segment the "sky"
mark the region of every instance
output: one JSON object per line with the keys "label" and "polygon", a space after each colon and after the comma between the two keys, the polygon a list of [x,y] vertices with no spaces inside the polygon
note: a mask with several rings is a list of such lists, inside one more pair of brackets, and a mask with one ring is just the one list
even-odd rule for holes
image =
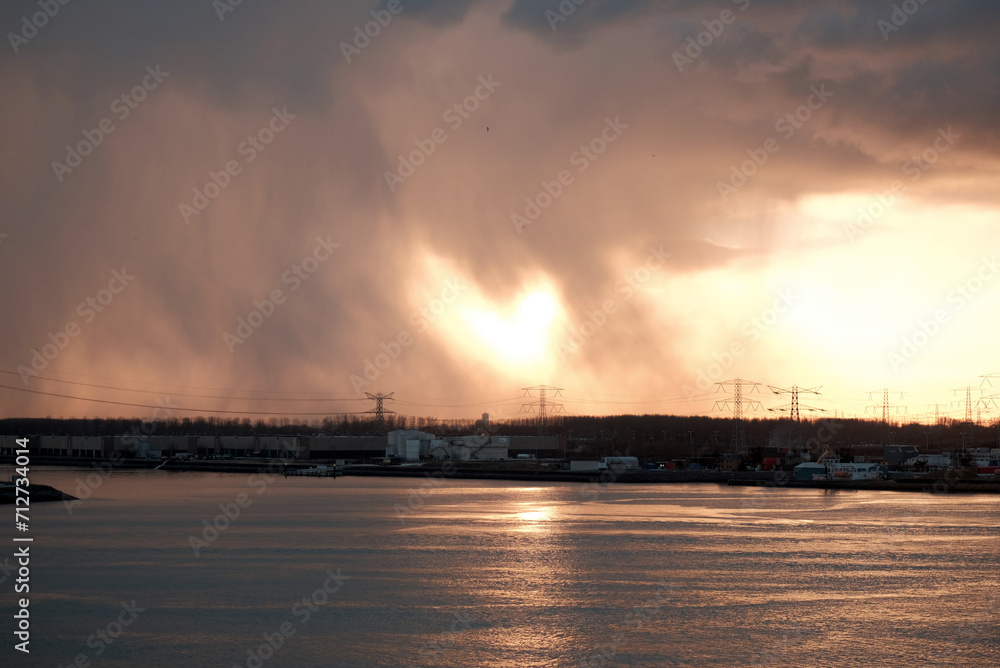
{"label": "sky", "polygon": [[149,415],[312,418],[373,408],[365,393],[394,393],[387,407],[410,416],[515,418],[545,384],[569,414],[653,413],[731,415],[735,379],[746,379],[747,414],[774,418],[791,397],[770,388],[822,388],[800,401],[829,415],[881,417],[886,388],[891,416],[963,418],[966,386],[985,419],[998,413],[990,395],[1000,391],[996,342],[1000,296],[997,111],[1000,107],[1000,5],[994,2],[575,0],[230,3],[225,0],[42,3],[17,0],[2,6],[0,161],[0,417]]}

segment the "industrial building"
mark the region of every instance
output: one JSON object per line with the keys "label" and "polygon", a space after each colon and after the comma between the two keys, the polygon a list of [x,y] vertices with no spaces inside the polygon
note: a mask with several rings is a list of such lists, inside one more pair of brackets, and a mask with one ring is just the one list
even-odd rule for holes
{"label": "industrial building", "polygon": [[61,436],[45,435],[40,438],[39,454],[46,456],[68,456],[69,450],[69,437],[65,436]]}
{"label": "industrial building", "polygon": [[94,458],[100,458],[104,456],[105,450],[105,439],[101,437],[74,436],[70,437],[69,448],[71,456],[75,457]]}
{"label": "industrial building", "polygon": [[385,457],[407,461],[417,461],[429,457],[430,448],[442,445],[442,441],[431,434],[417,430],[396,430],[388,432],[385,450]]}
{"label": "industrial building", "polygon": [[508,458],[509,451],[508,436],[464,436],[443,439],[432,447],[429,454],[433,459],[464,462],[469,461],[502,461]]}
{"label": "industrial building", "polygon": [[559,458],[565,456],[565,438],[556,436],[509,436],[509,456],[514,459],[519,455],[534,455],[536,459],[551,458]]}
{"label": "industrial building", "polygon": [[892,466],[897,466],[902,464],[908,460],[915,458],[919,454],[916,447],[911,445],[883,445],[883,459],[886,464]]}
{"label": "industrial building", "polygon": [[298,437],[276,436],[259,436],[256,451],[261,457],[291,459],[298,458],[300,454],[300,446]]}
{"label": "industrial building", "polygon": [[355,460],[363,463],[370,462],[373,458],[382,459],[386,448],[386,438],[382,436],[311,436],[307,437],[299,437],[300,450],[299,459],[320,460],[325,459],[332,460],[336,459]]}
{"label": "industrial building", "polygon": [[386,457],[411,462],[426,459],[457,461],[500,461],[508,458],[510,436],[491,436],[475,435],[456,437],[437,438],[432,434],[415,430],[397,430],[389,433],[385,451]]}
{"label": "industrial building", "polygon": [[[559,437],[475,435],[439,438],[432,434],[416,430],[396,430],[385,436],[336,436],[328,435],[306,436],[248,435],[238,436],[147,434],[138,432],[104,436],[82,436],[42,435],[28,436],[30,452],[39,456],[102,459],[113,455],[125,458],[156,459],[181,455],[201,458],[224,457],[228,458],[259,457],[305,460],[340,460],[368,463],[378,462],[387,457],[402,461],[439,460],[462,461],[497,461],[520,456],[541,459],[561,456],[561,441]],[[13,454],[18,436],[0,434],[0,454]]]}

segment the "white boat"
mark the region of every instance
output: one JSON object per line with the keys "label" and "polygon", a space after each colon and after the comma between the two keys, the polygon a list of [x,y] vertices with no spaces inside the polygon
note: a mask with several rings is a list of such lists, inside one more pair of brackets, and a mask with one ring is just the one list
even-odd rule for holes
{"label": "white boat", "polygon": [[873,463],[845,463],[829,461],[827,462],[804,462],[794,467],[794,476],[796,480],[810,481],[821,481],[836,480],[847,481],[880,480],[885,477],[885,469],[882,465]]}

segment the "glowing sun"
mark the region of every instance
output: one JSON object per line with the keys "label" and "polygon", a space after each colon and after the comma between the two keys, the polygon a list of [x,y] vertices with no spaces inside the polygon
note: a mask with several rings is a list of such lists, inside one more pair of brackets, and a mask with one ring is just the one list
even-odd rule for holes
{"label": "glowing sun", "polygon": [[523,297],[509,316],[505,318],[492,309],[470,309],[463,314],[466,322],[478,339],[478,344],[486,347],[504,363],[525,364],[539,360],[543,355],[549,342],[549,327],[559,312],[559,305],[550,293],[543,291],[535,291]]}

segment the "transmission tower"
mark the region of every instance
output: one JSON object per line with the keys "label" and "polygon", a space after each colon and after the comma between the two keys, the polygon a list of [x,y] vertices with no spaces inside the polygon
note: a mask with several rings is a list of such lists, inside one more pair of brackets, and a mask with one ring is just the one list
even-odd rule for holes
{"label": "transmission tower", "polygon": [[731,385],[735,388],[733,398],[715,402],[713,409],[728,410],[731,404],[734,412],[733,417],[734,421],[731,438],[731,452],[743,455],[747,450],[743,421],[744,402],[747,406],[747,410],[760,410],[761,406],[760,400],[744,399],[744,385],[749,387],[748,393],[759,392],[760,383],[739,378],[716,383],[719,387],[718,391],[722,391],[723,387]]}
{"label": "transmission tower", "polygon": [[393,401],[393,393],[383,394],[382,392],[374,394],[366,392],[367,399],[375,401],[375,408],[365,413],[374,413],[375,417],[374,432],[375,435],[381,435],[385,433],[385,413],[394,414],[395,411],[384,409],[384,402],[385,400]]}
{"label": "transmission tower", "polygon": [[[780,388],[768,385],[769,389],[776,395],[791,394],[791,403],[786,405],[767,409],[771,411],[788,412],[790,420],[795,424],[789,440],[789,448],[801,448],[802,442],[800,424],[800,412],[799,393],[806,393],[819,395],[820,386],[812,388],[801,388],[794,384],[791,388]],[[823,409],[802,405],[800,409],[812,412],[823,412]]]}
{"label": "transmission tower", "polygon": [[[927,420],[930,421],[933,415],[933,422],[930,424],[935,424],[939,425],[944,423],[942,422],[947,419],[947,411],[942,417],[941,404],[939,403],[928,404],[926,405],[927,411]],[[933,414],[931,412],[933,408]]]}
{"label": "transmission tower", "polygon": [[522,388],[526,397],[535,398],[532,392],[537,392],[537,400],[532,402],[524,403],[521,408],[522,412],[534,412],[537,407],[538,419],[538,436],[547,436],[548,414],[562,412],[564,408],[563,404],[550,401],[550,397],[558,397],[563,388],[541,385],[535,386]]}
{"label": "transmission tower", "polygon": [[[998,399],[1000,399],[1000,393],[996,393],[991,395],[987,395],[980,398],[977,405],[988,412],[990,408],[998,408]],[[996,424],[998,432],[997,438],[998,442],[998,447],[1000,447],[1000,420],[997,420]]]}
{"label": "transmission tower", "polygon": [[[970,425],[973,421],[972,414],[973,416],[972,388],[970,385],[963,388],[954,388],[953,392],[957,394],[964,391],[965,395],[965,409],[964,413],[965,415],[964,422]],[[961,399],[952,403],[961,405]]]}
{"label": "transmission tower", "polygon": [[[904,393],[900,391],[892,391],[885,387],[881,392],[883,399],[882,404],[869,405],[866,409],[866,414],[870,408],[874,412],[880,408],[882,413],[880,434],[880,438],[883,446],[887,444],[890,439],[889,422],[890,415],[892,415],[906,412],[906,407],[890,404],[889,399],[890,394],[894,395],[898,394],[901,402]],[[868,393],[870,400],[880,391],[873,391]]]}
{"label": "transmission tower", "polygon": [[[997,407],[996,403],[996,399],[1000,394],[994,394],[983,397],[984,385],[993,388],[1000,384],[1000,373],[992,373],[979,376],[983,379],[980,384],[980,398],[978,402],[981,406],[979,407],[989,412],[989,407]],[[998,430],[1000,430],[1000,422],[998,422]],[[984,403],[984,399],[990,400]],[[1000,444],[1000,438],[998,438],[998,444]]]}
{"label": "transmission tower", "polygon": [[[791,394],[791,403],[786,406],[768,409],[769,410],[778,410],[784,412],[789,412],[789,418],[796,423],[800,422],[800,412],[799,393],[806,393],[819,395],[820,386],[812,388],[801,388],[794,384],[791,388],[779,388],[768,384],[768,388],[777,395],[786,394]],[[802,407],[808,411],[822,411],[825,410],[807,406]]]}

